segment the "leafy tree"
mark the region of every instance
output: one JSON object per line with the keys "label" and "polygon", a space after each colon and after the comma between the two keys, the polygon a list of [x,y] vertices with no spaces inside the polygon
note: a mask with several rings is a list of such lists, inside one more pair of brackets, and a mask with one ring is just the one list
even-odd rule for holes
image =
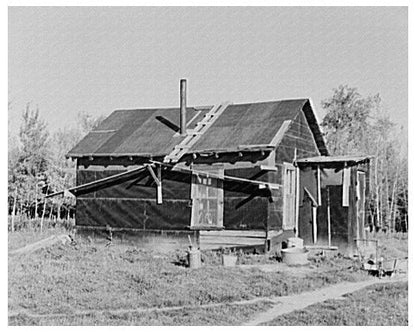
{"label": "leafy tree", "polygon": [[41,196],[41,188],[46,181],[48,165],[48,140],[49,134],[44,121],[39,118],[39,109],[34,109],[28,103],[22,115],[22,122],[18,137],[18,144],[13,146],[13,148],[9,153],[9,191],[14,192],[15,199],[20,201],[20,205],[23,206],[28,214],[33,210],[35,214],[37,213],[38,201]]}
{"label": "leafy tree", "polygon": [[[8,181],[9,197],[9,211],[12,215],[12,225],[15,214],[24,213],[29,217],[42,215],[42,221],[46,213],[44,195],[48,192],[59,191],[75,185],[75,162],[70,159],[66,159],[65,155],[78,141],[103,120],[103,116],[99,117],[94,117],[84,112],[77,114],[77,125],[72,128],[66,127],[57,131],[50,135],[45,122],[39,117],[39,110],[33,108],[29,102],[23,111],[20,129],[17,137],[9,135]],[[57,215],[59,218],[62,205],[68,208],[74,205],[74,200],[66,198],[56,198],[48,203],[49,207],[58,212]],[[9,101],[9,111],[12,106]]]}
{"label": "leafy tree", "polygon": [[322,102],[322,107],[327,112],[321,123],[330,153],[336,155],[363,154],[373,156],[370,184],[371,214],[374,225],[378,228],[388,229],[392,230],[396,228],[396,216],[402,217],[407,214],[407,169],[407,164],[406,151],[402,151],[402,145],[398,139],[401,135],[397,127],[383,111],[381,107],[381,99],[379,95],[363,97],[359,94],[356,88],[351,88],[346,85],[340,85],[334,92],[332,96]]}
{"label": "leafy tree", "polygon": [[80,112],[77,114],[78,122],[78,128],[80,135],[80,136],[84,136],[89,132],[98,126],[105,118],[105,116],[101,115],[102,116],[95,117],[85,112]]}
{"label": "leafy tree", "polygon": [[342,85],[333,91],[335,92],[331,98],[322,101],[322,106],[326,113],[321,124],[323,128],[331,154],[343,154],[355,152],[359,152],[361,143],[367,137],[369,128],[369,121],[371,112],[379,109],[381,99],[379,95],[371,96],[364,98],[358,93],[356,88],[351,88],[346,85]]}
{"label": "leafy tree", "polygon": [[[84,112],[82,112],[77,114],[77,126],[74,128],[64,128],[59,130],[52,135],[51,152],[49,158],[48,177],[47,190],[50,192],[62,191],[68,188],[75,186],[75,169],[76,165],[75,161],[66,158],[67,152],[90,131],[97,126],[102,121],[103,117],[94,117]],[[53,200],[56,205],[57,217],[60,218],[61,214],[61,207],[63,207],[67,215],[69,215],[69,209],[74,206],[75,200],[70,197],[55,197]]]}

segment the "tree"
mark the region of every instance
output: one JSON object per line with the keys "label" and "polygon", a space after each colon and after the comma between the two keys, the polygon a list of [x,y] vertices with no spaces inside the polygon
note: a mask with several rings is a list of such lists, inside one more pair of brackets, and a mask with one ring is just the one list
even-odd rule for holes
{"label": "tree", "polygon": [[78,124],[77,122],[79,132],[81,137],[86,135],[89,132],[101,124],[101,123],[105,118],[105,116],[101,115],[102,116],[95,117],[85,112],[80,112],[77,114]]}
{"label": "tree", "polygon": [[22,122],[18,137],[18,145],[13,148],[9,153],[9,192],[15,192],[14,199],[20,201],[20,206],[25,208],[27,214],[37,214],[38,202],[41,196],[41,187],[46,181],[48,165],[47,159],[48,155],[48,140],[49,134],[44,121],[40,119],[38,108],[34,109],[28,103],[22,115]]}
{"label": "tree", "polygon": [[407,151],[403,151],[402,145],[398,139],[401,135],[397,127],[383,111],[381,107],[381,99],[379,95],[363,97],[359,94],[356,88],[351,88],[346,85],[340,85],[334,92],[332,96],[322,102],[322,106],[326,113],[321,124],[327,141],[328,148],[331,154],[363,154],[373,156],[370,184],[370,204],[372,208],[370,212],[374,225],[378,228],[394,230],[400,221],[396,221],[396,215],[401,216],[407,215],[407,168],[403,167],[407,165]]}
{"label": "tree", "polygon": [[[14,215],[19,212],[26,213],[28,217],[39,216],[45,217],[46,203],[44,197],[47,192],[60,191],[75,185],[75,162],[65,157],[66,153],[84,136],[102,122],[104,116],[94,117],[84,112],[77,114],[77,124],[74,128],[66,127],[55,132],[50,136],[46,124],[39,116],[39,110],[33,108],[29,102],[23,111],[20,129],[18,136],[9,136],[8,180],[9,198],[9,211],[12,215],[12,228],[13,230]],[[57,216],[60,217],[61,206],[67,207],[66,213],[74,204],[74,200],[66,198],[54,198],[53,202],[49,201],[48,205],[53,209],[57,206]],[[9,111],[12,106],[9,101]]]}
{"label": "tree", "polygon": [[[89,132],[101,123],[104,117],[94,117],[84,112],[80,112],[77,116],[77,126],[74,128],[64,128],[57,131],[52,136],[49,159],[48,158],[49,164],[47,175],[48,179],[47,186],[48,191],[53,192],[62,191],[70,187],[75,186],[75,171],[76,163],[70,159],[65,158],[68,151]],[[55,197],[53,200],[57,207],[57,217],[60,218],[61,214],[61,208],[66,209],[66,215],[69,216],[69,209],[74,206],[75,201],[69,197]]]}
{"label": "tree", "polygon": [[364,98],[358,93],[356,88],[351,88],[346,85],[342,85],[335,89],[331,98],[322,101],[322,106],[326,113],[321,124],[326,137],[328,146],[331,154],[342,154],[358,152],[361,142],[366,139],[369,125],[369,120],[371,112],[379,109],[381,99],[379,95],[371,96]]}

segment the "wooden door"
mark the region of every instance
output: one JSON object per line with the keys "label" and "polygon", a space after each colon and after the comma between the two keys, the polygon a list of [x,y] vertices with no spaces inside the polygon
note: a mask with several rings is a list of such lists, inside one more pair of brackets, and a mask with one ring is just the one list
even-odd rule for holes
{"label": "wooden door", "polygon": [[284,163],[283,170],[283,221],[282,226],[283,230],[293,230],[295,227],[295,223],[296,189],[296,170],[293,165],[288,163]]}
{"label": "wooden door", "polygon": [[192,209],[191,228],[196,229],[223,228],[223,208],[224,204],[223,197],[223,192],[222,179],[217,178],[223,176],[224,171],[222,169],[210,170],[203,170],[216,176],[212,177],[208,175],[195,172],[192,176]]}

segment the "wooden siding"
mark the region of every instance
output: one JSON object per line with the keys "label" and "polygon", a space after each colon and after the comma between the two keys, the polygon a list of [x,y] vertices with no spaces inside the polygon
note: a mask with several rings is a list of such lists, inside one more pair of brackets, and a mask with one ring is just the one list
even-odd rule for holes
{"label": "wooden siding", "polygon": [[292,163],[295,157],[295,148],[296,150],[296,158],[302,158],[314,156],[319,156],[320,154],[319,150],[314,140],[314,137],[303,112],[299,111],[295,118],[292,122],[276,150],[276,164],[280,165],[284,162]]}

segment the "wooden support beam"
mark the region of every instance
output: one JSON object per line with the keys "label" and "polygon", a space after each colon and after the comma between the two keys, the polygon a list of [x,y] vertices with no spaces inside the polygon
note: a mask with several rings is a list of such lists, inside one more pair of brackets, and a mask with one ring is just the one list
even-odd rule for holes
{"label": "wooden support beam", "polygon": [[304,190],[307,196],[310,200],[313,206],[316,207],[318,206],[318,203],[310,192],[305,186],[304,189]]}
{"label": "wooden support beam", "polygon": [[343,170],[343,186],[342,205],[344,207],[348,207],[349,205],[349,192],[351,177],[351,168],[345,166]]}
{"label": "wooden support beam", "polygon": [[350,225],[349,226],[349,244],[348,242],[349,247],[353,247],[355,244],[354,240],[357,236],[357,205],[356,190],[355,188],[357,180],[357,166],[353,166],[352,168],[351,166],[351,174],[350,178],[351,178],[349,194],[349,210],[348,208],[349,221]]}
{"label": "wooden support beam", "polygon": [[318,206],[321,206],[322,202],[321,199],[321,172],[319,164],[317,167],[317,196]]}
{"label": "wooden support beam", "polygon": [[188,173],[192,173],[192,174],[197,176],[200,175],[216,178],[223,180],[231,180],[253,184],[261,185],[267,185],[272,189],[278,189],[282,187],[282,185],[280,184],[254,180],[243,178],[236,177],[232,176],[222,175],[218,175],[204,171],[199,170],[195,169],[191,170],[192,169],[182,167],[177,164],[173,166],[170,164],[160,162],[156,161],[153,161],[154,164],[161,165],[168,167],[176,171]]}
{"label": "wooden support beam", "polygon": [[278,170],[276,166],[262,165],[260,165],[260,170],[271,171],[276,171]]}
{"label": "wooden support beam", "polygon": [[316,244],[317,242],[317,207],[313,206],[312,209],[312,213],[313,231],[313,243]]}
{"label": "wooden support beam", "polygon": [[74,187],[54,193],[46,195],[45,198],[48,198],[60,195],[64,195],[66,191],[74,195],[78,193],[83,190],[90,190],[104,184],[123,179],[130,178],[134,175],[143,171],[146,166],[140,166],[140,167],[121,173],[117,174],[98,180],[94,181]]}
{"label": "wooden support beam", "polygon": [[160,185],[160,182],[158,178],[154,172],[152,167],[149,165],[146,166],[153,179],[157,186]]}
{"label": "wooden support beam", "polygon": [[157,168],[158,176],[155,174],[151,165],[148,165],[146,166],[153,179],[156,184],[157,188],[157,204],[162,204],[162,193],[161,174],[161,165],[158,165]]}
{"label": "wooden support beam", "polygon": [[330,210],[331,212],[330,203],[330,189],[331,188],[327,187],[327,219],[328,237],[328,246],[331,247],[331,219]]}
{"label": "wooden support beam", "polygon": [[161,204],[163,203],[162,192],[162,169],[161,165],[158,165],[157,168],[157,176],[159,183],[159,185],[157,185],[157,204]]}
{"label": "wooden support beam", "polygon": [[299,235],[299,218],[300,198],[300,172],[299,167],[296,167],[296,184],[295,203],[295,227],[296,237],[300,236]]}
{"label": "wooden support beam", "polygon": [[273,138],[271,142],[270,141],[270,146],[276,146],[280,143],[284,136],[286,132],[287,132],[292,121],[291,120],[288,120],[284,121],[276,134]]}

